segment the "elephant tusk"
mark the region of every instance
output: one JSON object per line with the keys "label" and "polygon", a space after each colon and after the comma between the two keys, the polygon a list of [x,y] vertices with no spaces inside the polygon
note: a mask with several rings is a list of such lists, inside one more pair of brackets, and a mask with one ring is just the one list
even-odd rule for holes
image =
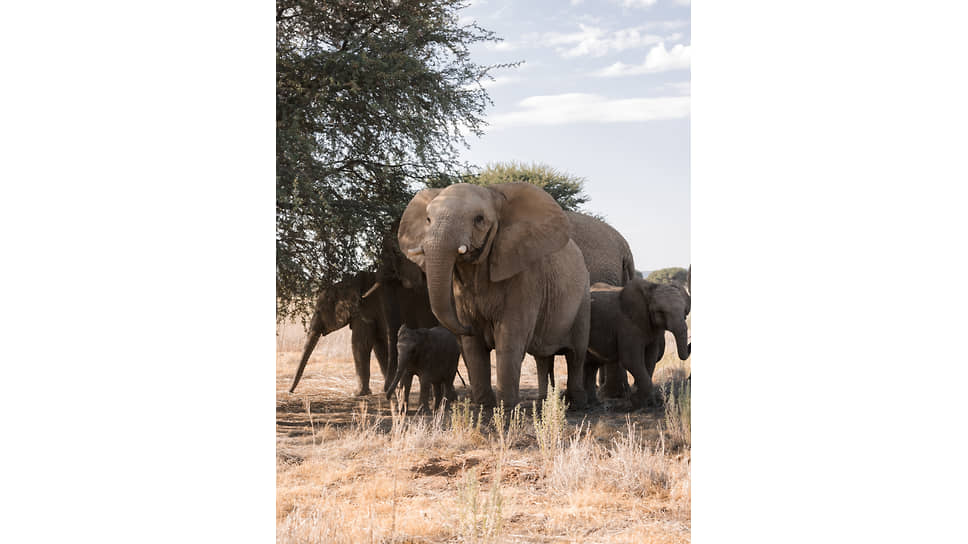
{"label": "elephant tusk", "polygon": [[363,293],[362,298],[366,298],[371,294],[377,289],[380,287],[381,284],[378,280],[364,295]]}
{"label": "elephant tusk", "polygon": [[458,249],[458,253],[461,254],[465,254],[467,251],[467,246],[465,245],[461,245]]}
{"label": "elephant tusk", "polygon": [[424,251],[422,247],[412,249],[408,250],[408,254],[414,256],[423,255]]}

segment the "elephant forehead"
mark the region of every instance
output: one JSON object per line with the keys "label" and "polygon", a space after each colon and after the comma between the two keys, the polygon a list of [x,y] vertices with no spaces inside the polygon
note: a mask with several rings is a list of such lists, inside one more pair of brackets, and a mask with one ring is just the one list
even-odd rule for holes
{"label": "elephant forehead", "polygon": [[474,206],[482,206],[486,200],[487,194],[486,189],[479,186],[468,184],[456,184],[448,187],[439,193],[428,205],[428,210],[442,207],[452,209],[455,207]]}

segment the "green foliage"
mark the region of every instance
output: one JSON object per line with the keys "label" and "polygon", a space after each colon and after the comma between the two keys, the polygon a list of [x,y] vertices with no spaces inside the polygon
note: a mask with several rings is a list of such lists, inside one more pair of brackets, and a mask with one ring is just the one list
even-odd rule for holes
{"label": "green foliage", "polygon": [[277,121],[276,223],[277,289],[280,317],[310,311],[313,292],[374,263],[392,226],[413,194],[410,187],[429,178],[466,172],[469,166],[459,162],[457,144],[466,144],[460,130],[480,134],[489,97],[480,83],[495,66],[480,66],[470,61],[469,45],[498,39],[490,32],[474,24],[460,25],[459,10],[467,5],[465,0],[420,0],[335,2],[314,0],[277,0],[276,26]]}
{"label": "green foliage", "polygon": [[529,164],[512,161],[510,162],[489,164],[482,170],[476,173],[472,172],[457,176],[439,176],[427,184],[432,187],[445,187],[454,183],[471,183],[481,185],[488,185],[496,183],[523,182],[531,183],[542,188],[552,196],[564,210],[581,211],[580,206],[590,199],[584,192],[585,179],[554,168],[548,165],[536,163]]}
{"label": "green foliage", "polygon": [[646,278],[646,280],[657,283],[673,283],[681,285],[685,284],[687,276],[687,271],[685,268],[675,267],[671,267],[652,271]]}

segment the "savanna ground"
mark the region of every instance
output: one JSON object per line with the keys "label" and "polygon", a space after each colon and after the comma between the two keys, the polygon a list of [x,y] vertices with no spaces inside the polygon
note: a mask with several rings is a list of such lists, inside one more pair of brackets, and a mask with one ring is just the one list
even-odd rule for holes
{"label": "savanna ground", "polygon": [[[347,328],[321,339],[294,394],[288,393],[304,341],[304,329],[297,323],[279,327],[277,341],[277,540],[281,542],[568,542],[669,543],[690,541],[691,464],[689,392],[683,388],[690,361],[678,361],[671,335],[667,339],[667,353],[656,369],[654,381],[669,390],[664,408],[629,412],[629,406],[620,400],[583,413],[568,413],[552,394],[535,418],[532,402],[538,397],[534,361],[529,355],[522,366],[521,409],[483,417],[467,401],[459,401],[434,416],[413,415],[420,387],[415,379],[408,416],[398,415],[381,393],[362,398],[352,396],[357,386]],[[383,380],[374,357],[371,362],[371,390],[382,391]],[[567,374],[564,357],[556,357],[556,382],[563,388]],[[457,378],[455,386],[462,400],[470,394]],[[462,361],[459,372],[467,379]]]}

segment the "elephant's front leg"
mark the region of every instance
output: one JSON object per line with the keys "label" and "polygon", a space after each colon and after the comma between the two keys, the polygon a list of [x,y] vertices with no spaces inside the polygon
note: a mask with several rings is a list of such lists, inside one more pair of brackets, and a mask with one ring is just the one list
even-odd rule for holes
{"label": "elephant's front leg", "polygon": [[647,348],[639,341],[620,341],[620,359],[622,368],[631,373],[634,377],[636,389],[631,396],[633,407],[638,408],[647,406],[652,395],[652,382],[646,366]]}
{"label": "elephant's front leg", "polygon": [[534,358],[536,363],[539,397],[539,399],[545,399],[547,396],[547,392],[549,384],[549,380],[553,382],[553,378],[554,356],[535,356]]}
{"label": "elephant's front leg", "polygon": [[463,357],[468,373],[473,401],[484,406],[496,406],[495,394],[491,386],[490,350],[481,339],[475,336],[460,336],[460,340]]}
{"label": "elephant's front leg", "polygon": [[433,389],[433,385],[430,379],[429,374],[426,370],[419,376],[420,390],[418,412],[430,412],[429,400]]}
{"label": "elephant's front leg", "polygon": [[372,394],[369,386],[370,376],[370,356],[374,340],[372,333],[364,322],[354,323],[357,326],[352,327],[351,340],[354,362],[360,386],[356,394],[358,396],[366,396]]}

